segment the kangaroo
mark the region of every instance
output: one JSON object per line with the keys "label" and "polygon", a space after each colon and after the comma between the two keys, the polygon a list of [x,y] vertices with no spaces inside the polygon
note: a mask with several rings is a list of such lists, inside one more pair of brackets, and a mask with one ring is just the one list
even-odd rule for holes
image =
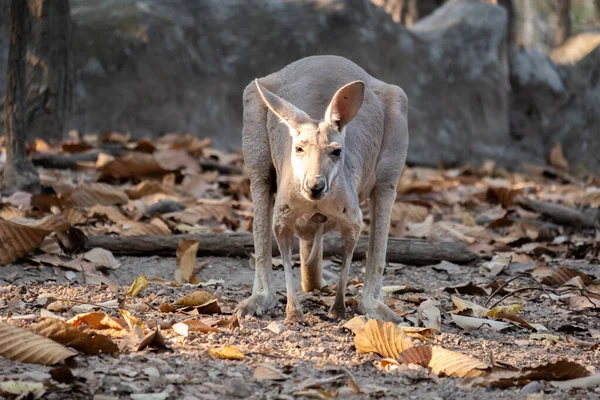
{"label": "kangaroo", "polygon": [[270,75],[255,80],[246,87],[243,94],[243,129],[242,148],[254,205],[253,233],[256,258],[253,294],[237,306],[237,315],[259,315],[275,306],[276,298],[271,276],[272,264],[272,228],[282,256],[287,294],[286,321],[301,322],[304,316],[295,290],[291,259],[295,234],[300,238],[301,273],[302,289],[308,291],[323,288],[322,259],[323,234],[335,228],[340,231],[343,259],[335,301],[329,311],[331,318],[345,318],[345,290],[352,257],[361,229],[362,217],[360,202],[369,198],[371,224],[365,282],[359,308],[360,312],[372,318],[400,322],[400,317],[383,303],[382,284],[391,212],[396,196],[396,186],[405,163],[409,141],[407,123],[408,101],[403,89],[373,78],[353,62],[339,56],[314,56],[301,59]]}

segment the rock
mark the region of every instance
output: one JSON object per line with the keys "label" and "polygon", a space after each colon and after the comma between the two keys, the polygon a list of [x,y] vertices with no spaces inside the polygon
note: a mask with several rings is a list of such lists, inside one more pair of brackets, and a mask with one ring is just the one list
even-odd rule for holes
{"label": "rock", "polygon": [[529,395],[538,393],[543,391],[544,387],[540,382],[536,381],[532,381],[521,389],[521,394],[525,395]]}
{"label": "rock", "polygon": [[[254,78],[267,75],[302,57],[318,54],[333,54],[343,56],[355,62],[375,77],[402,87],[408,93],[410,144],[408,162],[428,165],[468,163],[480,163],[487,159],[495,160],[499,166],[519,166],[522,161],[544,162],[553,143],[560,140],[567,159],[600,172],[599,145],[594,133],[599,130],[598,74],[600,59],[595,50],[573,65],[558,66],[542,53],[531,50],[507,51],[507,13],[502,7],[473,0],[450,0],[409,29],[395,23],[385,11],[367,0],[215,0],[193,1],[179,0],[99,1],[71,0],[71,14],[76,26],[73,45],[76,71],[73,86],[73,109],[67,128],[75,128],[84,132],[129,131],[136,137],[152,137],[164,132],[175,131],[211,137],[218,148],[228,149],[241,145],[242,90]],[[5,57],[7,42],[4,30],[0,34],[0,61]],[[4,65],[0,62],[0,76],[4,75]],[[0,27],[7,19],[0,18]]]}
{"label": "rock", "polygon": [[600,158],[596,157],[600,150],[600,83],[600,47],[597,47],[575,64],[556,64],[549,57],[538,51],[525,49],[515,49],[511,56],[512,105],[511,110],[511,135],[524,152],[528,154],[527,160],[538,160],[546,158],[556,143],[560,142],[565,156],[572,170],[589,171],[600,173]]}
{"label": "rock", "polygon": [[279,321],[274,321],[270,323],[266,328],[267,329],[274,333],[278,335],[286,329],[285,325]]}

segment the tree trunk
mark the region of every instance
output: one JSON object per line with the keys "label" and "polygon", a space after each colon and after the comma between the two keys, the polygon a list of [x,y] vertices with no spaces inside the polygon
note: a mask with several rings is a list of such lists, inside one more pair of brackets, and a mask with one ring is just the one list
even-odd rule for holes
{"label": "tree trunk", "polygon": [[28,0],[31,22],[31,32],[27,50],[27,123],[28,127],[27,138],[30,142],[36,138],[43,137],[47,140],[61,140],[64,136],[64,129],[71,106],[73,63],[70,49],[71,45],[73,28],[68,0]]}
{"label": "tree trunk", "polygon": [[21,0],[12,0],[11,7],[10,40],[5,99],[4,103],[5,111],[5,133],[7,144],[7,159],[3,174],[3,184],[2,191],[4,195],[20,190],[36,193],[40,191],[40,183],[38,175],[32,163],[27,157],[25,143],[27,129],[26,122],[26,106],[25,102],[26,82],[26,65],[25,61],[27,42],[29,12],[26,1]]}
{"label": "tree trunk", "polygon": [[596,25],[600,25],[600,0],[594,0],[594,20]]}
{"label": "tree trunk", "polygon": [[571,30],[570,13],[569,13],[571,2],[570,0],[555,0],[556,27],[555,36],[555,46],[557,47],[561,45],[569,38],[571,34]]}

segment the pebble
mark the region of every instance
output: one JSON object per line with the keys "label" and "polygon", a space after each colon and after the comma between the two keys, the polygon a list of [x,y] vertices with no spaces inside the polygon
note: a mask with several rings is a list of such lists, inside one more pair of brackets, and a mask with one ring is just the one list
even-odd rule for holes
{"label": "pebble", "polygon": [[286,329],[285,325],[279,321],[274,321],[270,323],[266,328],[267,329],[274,333],[278,335]]}
{"label": "pebble", "polygon": [[534,394],[543,391],[543,386],[540,382],[536,381],[532,381],[521,389],[521,393],[525,395]]}

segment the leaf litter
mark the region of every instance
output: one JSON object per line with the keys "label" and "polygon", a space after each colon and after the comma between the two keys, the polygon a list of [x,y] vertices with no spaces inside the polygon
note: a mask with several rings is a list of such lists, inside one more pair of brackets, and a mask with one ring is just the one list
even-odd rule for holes
{"label": "leaf litter", "polygon": [[[79,171],[43,170],[43,184],[50,188],[44,196],[17,195],[4,199],[0,211],[7,238],[16,233],[25,238],[26,248],[4,248],[7,265],[17,259],[26,269],[9,273],[7,284],[40,274],[51,278],[43,290],[53,292],[53,301],[35,309],[29,293],[42,289],[34,284],[21,294],[15,285],[0,289],[0,309],[9,310],[0,323],[19,328],[21,333],[40,326],[60,340],[85,341],[100,335],[117,345],[120,355],[140,351],[153,359],[162,351],[172,351],[195,366],[199,357],[213,368],[223,362],[254,365],[248,372],[231,365],[234,375],[211,375],[215,385],[203,386],[228,399],[238,390],[283,390],[286,394],[323,397],[356,393],[384,394],[370,384],[383,373],[395,373],[407,380],[435,385],[427,374],[459,377],[475,391],[482,385],[494,387],[522,386],[535,380],[548,380],[553,389],[597,387],[595,371],[600,327],[594,320],[599,310],[598,253],[598,181],[597,177],[574,177],[556,147],[549,158],[551,166],[529,167],[525,173],[508,173],[487,162],[482,168],[467,166],[448,170],[407,167],[399,182],[390,235],[463,242],[481,257],[471,265],[456,265],[443,261],[435,267],[390,266],[386,274],[385,302],[408,321],[395,327],[358,317],[338,326],[326,319],[326,305],[331,302],[331,289],[312,293],[306,326],[269,330],[266,325],[281,317],[281,310],[274,310],[261,319],[237,319],[231,315],[237,302],[250,294],[252,278],[230,276],[220,262],[240,268],[240,262],[227,259],[205,267],[195,259],[203,244],[193,240],[185,243],[170,266],[162,262],[162,280],[141,268],[134,277],[124,259],[99,248],[77,256],[77,230],[84,236],[170,235],[181,232],[251,232],[252,208],[247,178],[239,174],[242,166],[239,154],[226,154],[210,148],[210,144],[191,135],[169,134],[166,140],[133,142],[131,136],[113,132],[83,143],[83,135],[57,148],[39,144],[34,151],[67,155],[73,152],[92,151],[103,142],[122,147],[125,153],[104,156]],[[347,289],[347,307],[355,312],[363,283],[352,278]],[[64,280],[68,271],[74,286],[67,292],[51,282]],[[366,362],[383,369],[375,372],[358,367]],[[566,334],[558,328],[568,325],[581,327]],[[204,281],[224,278],[218,285],[201,286]],[[368,207],[363,208],[366,232],[370,221]],[[570,375],[556,373],[562,367],[577,372]],[[97,371],[105,379],[113,379],[111,373]],[[348,366],[348,373],[330,364]],[[575,357],[575,361],[561,361],[562,356]],[[360,262],[350,271],[360,274]],[[530,278],[511,280],[521,273]],[[326,269],[340,265],[331,261]],[[175,384],[183,392],[186,385]]]}

